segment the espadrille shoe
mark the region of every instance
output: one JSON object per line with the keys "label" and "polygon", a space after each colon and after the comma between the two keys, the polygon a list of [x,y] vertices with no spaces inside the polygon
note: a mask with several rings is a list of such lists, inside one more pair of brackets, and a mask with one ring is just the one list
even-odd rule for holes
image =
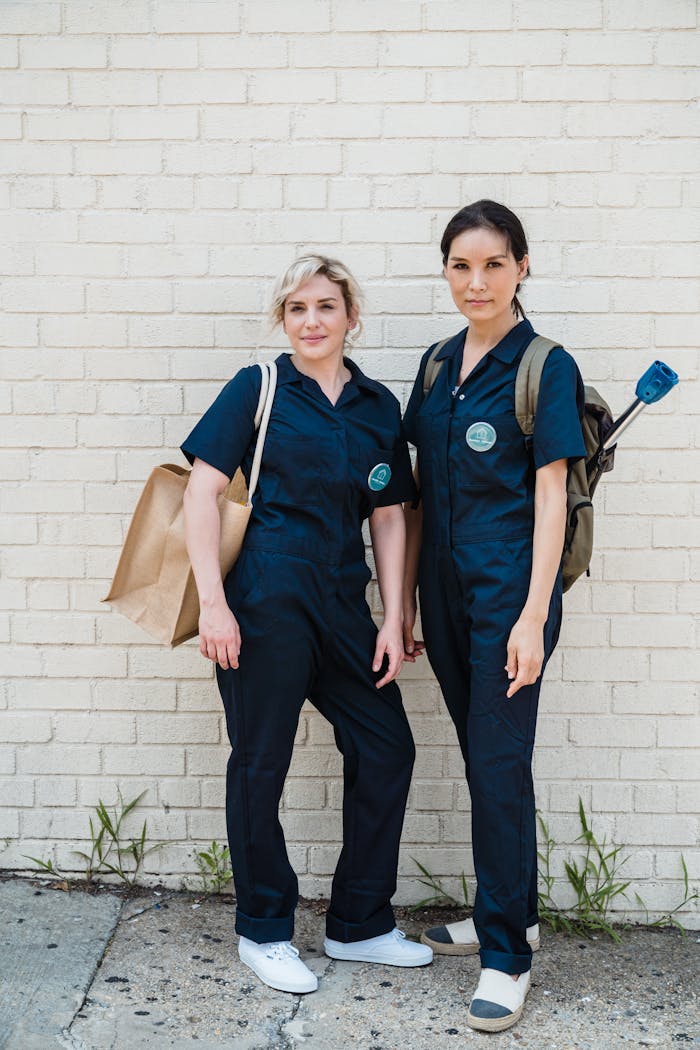
{"label": "espadrille shoe", "polygon": [[[464,956],[478,953],[480,946],[472,917],[458,922],[430,928],[421,934],[421,941],[432,948],[434,954]],[[539,924],[527,928],[526,934],[527,940],[533,952],[537,951],[540,947]]]}
{"label": "espadrille shoe", "polygon": [[516,1023],[522,1014],[525,999],[528,993],[530,984],[530,971],[520,974],[516,982],[510,974],[490,968],[482,968],[477,988],[471,1001],[467,1018],[468,1025],[473,1029],[489,1032],[503,1031]]}

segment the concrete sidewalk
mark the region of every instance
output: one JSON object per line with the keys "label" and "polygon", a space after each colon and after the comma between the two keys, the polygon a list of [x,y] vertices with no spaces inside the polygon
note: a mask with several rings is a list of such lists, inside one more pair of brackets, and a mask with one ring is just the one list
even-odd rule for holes
{"label": "concrete sidewalk", "polygon": [[[46,884],[12,879],[0,882],[0,974],[0,1048],[6,1050],[140,1050],[144,1048],[266,1050],[307,1047],[317,1050],[433,1050],[437,1047],[488,1046],[490,1050],[611,1050],[634,1047],[700,1047],[700,939],[695,931],[682,938],[678,931],[629,930],[618,947],[605,938],[592,941],[544,932],[542,949],[535,958],[532,989],[521,1023],[506,1033],[491,1036],[473,1032],[466,1026],[466,1006],[478,974],[478,959],[438,958],[431,967],[411,970],[330,961],[322,954],[323,907],[310,901],[299,908],[295,943],[320,979],[319,992],[303,997],[272,991],[261,984],[237,958],[231,901],[163,890],[123,901],[114,893],[63,892]],[[426,919],[400,918],[402,928],[417,936]],[[454,913],[440,911],[438,921],[450,921]]]}

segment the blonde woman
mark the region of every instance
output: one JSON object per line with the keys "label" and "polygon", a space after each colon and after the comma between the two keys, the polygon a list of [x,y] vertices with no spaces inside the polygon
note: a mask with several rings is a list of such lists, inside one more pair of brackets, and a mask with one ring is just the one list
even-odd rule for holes
{"label": "blonde woman", "polygon": [[[251,465],[255,414],[261,381],[258,367],[244,368],[230,381],[181,447],[193,466],[186,497],[187,542],[200,599],[200,648],[215,664],[232,749],[227,772],[226,817],[236,892],[240,958],[269,986],[296,993],[315,991],[318,982],[291,944],[298,885],[286,851],[278,807],[291,757],[300,709],[306,697],[332,723],[344,763],[343,844],[333,882],[324,949],[330,957],[406,966],[425,965],[432,960],[431,948],[407,941],[395,925],[390,899],[395,890],[399,842],[415,751],[396,679],[403,660],[402,595],[405,537],[402,502],[413,497],[414,486],[396,398],[343,355],[351,332],[359,328],[360,293],[353,276],[340,262],[311,254],[295,261],[276,283],[271,310],[272,320],[284,329],[293,352],[277,357],[278,382],[251,519],[240,560],[223,582],[218,563],[219,519],[216,500],[240,464],[247,476]],[[369,577],[361,529],[365,518],[369,523],[385,620],[377,632],[364,596]]]}

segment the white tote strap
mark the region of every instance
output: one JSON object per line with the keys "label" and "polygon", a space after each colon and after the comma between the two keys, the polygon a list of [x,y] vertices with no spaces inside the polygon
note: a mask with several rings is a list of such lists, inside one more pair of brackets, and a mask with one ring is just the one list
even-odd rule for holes
{"label": "white tote strap", "polygon": [[254,418],[254,425],[256,432],[260,425],[261,419],[267,398],[270,379],[270,372],[266,364],[262,363],[258,363],[261,373],[261,386],[258,404],[256,410]]}
{"label": "white tote strap", "polygon": [[248,490],[248,505],[250,505],[257,486],[266,433],[271,412],[277,383],[277,369],[275,361],[261,364],[262,378],[261,396],[256,414],[256,427],[259,423],[257,440],[252,465]]}

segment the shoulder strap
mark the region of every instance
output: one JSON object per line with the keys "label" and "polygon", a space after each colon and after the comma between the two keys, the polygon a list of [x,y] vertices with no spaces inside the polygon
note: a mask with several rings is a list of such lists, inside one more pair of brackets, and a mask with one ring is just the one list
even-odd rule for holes
{"label": "shoulder strap", "polygon": [[535,417],[542,373],[546,360],[551,350],[562,345],[545,337],[538,335],[529,343],[520,362],[516,376],[515,391],[515,413],[519,426],[525,435],[533,435]]}
{"label": "shoulder strap", "polygon": [[273,361],[260,364],[262,375],[262,381],[260,398],[255,418],[255,424],[258,434],[251,470],[248,492],[248,503],[251,503],[257,485],[266,433],[271,412],[277,383],[277,364]]}
{"label": "shoulder strap", "polygon": [[261,373],[261,386],[258,404],[256,410],[254,417],[254,427],[257,432],[259,428],[267,397],[270,380],[270,371],[266,363],[258,363]]}
{"label": "shoulder strap", "polygon": [[425,398],[432,388],[443,365],[443,361],[436,361],[437,356],[443,348],[453,337],[451,336],[439,342],[431,353],[426,364],[423,381],[423,397]]}

